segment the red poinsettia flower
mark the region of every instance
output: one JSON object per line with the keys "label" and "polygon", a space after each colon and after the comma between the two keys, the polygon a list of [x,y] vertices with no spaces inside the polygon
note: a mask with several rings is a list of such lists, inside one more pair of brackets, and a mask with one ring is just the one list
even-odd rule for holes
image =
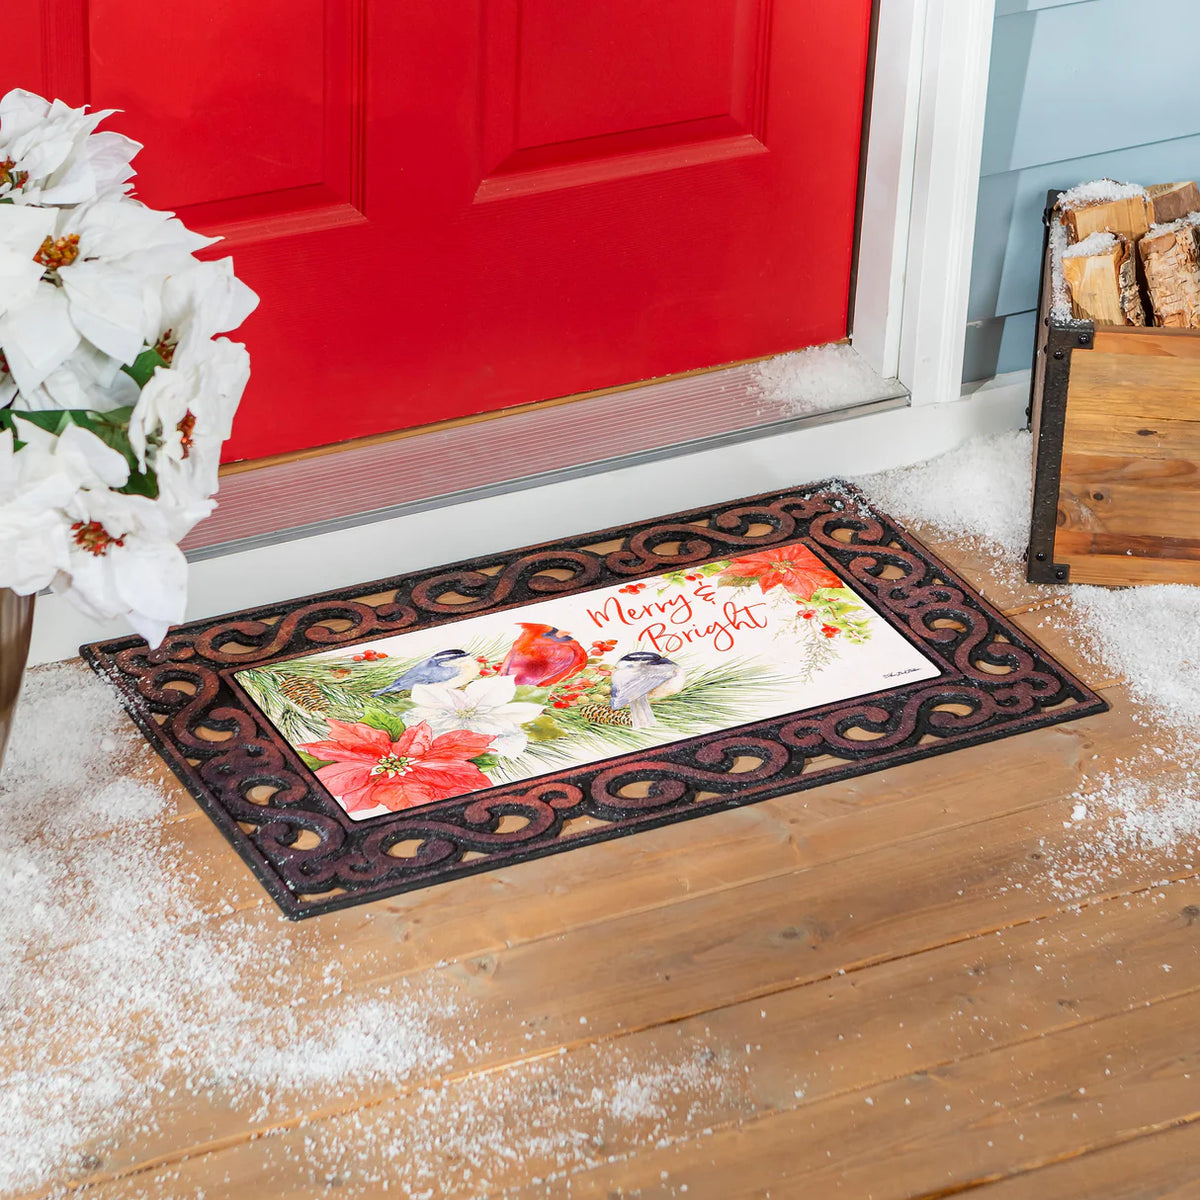
{"label": "red poinsettia flower", "polygon": [[491,781],[470,760],[486,751],[495,737],[466,731],[454,731],[435,737],[425,721],[407,729],[396,742],[386,732],[361,723],[348,723],[331,719],[329,740],[297,744],[299,749],[323,760],[333,760],[315,773],[349,812],[382,806],[395,812],[492,786]]}
{"label": "red poinsettia flower", "polygon": [[841,579],[826,567],[822,561],[804,546],[790,545],[735,559],[718,576],[719,582],[729,578],[756,578],[764,593],[780,585],[797,596],[808,600],[819,588],[834,588],[843,586]]}

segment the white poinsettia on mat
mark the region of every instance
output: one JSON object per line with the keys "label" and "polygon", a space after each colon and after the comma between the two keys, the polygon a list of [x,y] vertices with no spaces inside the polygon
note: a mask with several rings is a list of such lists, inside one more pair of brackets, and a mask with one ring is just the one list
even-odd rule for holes
{"label": "white poinsettia on mat", "polygon": [[411,691],[412,707],[406,714],[406,722],[410,727],[419,722],[426,722],[436,735],[459,730],[492,735],[494,739],[489,748],[502,757],[514,757],[524,751],[529,739],[520,726],[542,715],[543,706],[535,703],[515,700],[516,680],[511,676],[496,676],[476,680],[459,689],[447,684],[415,684]]}
{"label": "white poinsettia on mat", "polygon": [[138,142],[96,128],[113,110],[90,113],[17,89],[0,98],[0,585],[28,595],[49,585],[96,618],[123,616],[154,646],[183,615],[188,571],[178,541],[214,508],[220,450],[249,377],[249,359],[244,347],[218,335],[237,328],[256,307],[259,298],[235,277],[231,259],[199,261],[194,254],[216,240],[191,232],[171,214],[150,209],[128,194]]}

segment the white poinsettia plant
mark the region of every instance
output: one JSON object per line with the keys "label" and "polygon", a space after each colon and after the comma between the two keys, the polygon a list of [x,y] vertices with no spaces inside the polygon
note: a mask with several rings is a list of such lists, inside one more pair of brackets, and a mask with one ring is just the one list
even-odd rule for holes
{"label": "white poinsettia plant", "polygon": [[178,542],[215,507],[220,449],[250,374],[246,348],[217,335],[235,329],[255,308],[259,298],[233,274],[232,260],[199,261],[194,253],[217,240],[189,231],[173,214],[149,208],[131,196],[132,159],[142,147],[125,136],[95,130],[114,110],[90,112],[15,89],[0,98],[0,585],[26,595],[50,586],[95,618],[122,616],[154,646],[183,615],[188,571]]}

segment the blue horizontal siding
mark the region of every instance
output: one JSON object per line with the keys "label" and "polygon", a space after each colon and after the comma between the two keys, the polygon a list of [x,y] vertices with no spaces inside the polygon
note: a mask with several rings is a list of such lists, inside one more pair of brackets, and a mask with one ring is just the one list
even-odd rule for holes
{"label": "blue horizontal siding", "polygon": [[973,380],[1028,367],[1032,353],[1042,242],[1041,214],[1047,190],[1106,176],[1145,184],[1200,177],[1200,71],[1195,58],[1200,39],[1200,0],[1161,0],[1149,6],[1131,0],[997,0],[963,379]]}
{"label": "blue horizontal siding", "polygon": [[964,359],[963,380],[970,381],[988,379],[995,375],[1030,368],[1033,353],[1036,313],[1031,311],[975,322],[968,324]]}
{"label": "blue horizontal siding", "polygon": [[1049,8],[1091,3],[1095,0],[997,0],[995,10],[996,17],[1011,15],[1028,11],[1034,11]]}
{"label": "blue horizontal siding", "polygon": [[986,175],[1098,154],[1113,148],[1174,139],[1197,132],[1197,48],[1200,44],[1200,4],[1195,0],[1159,0],[1153,5],[1134,4],[1129,0],[1092,0],[1086,3],[1012,13],[995,21],[982,171]]}
{"label": "blue horizontal siding", "polygon": [[[1106,177],[1148,184],[1200,177],[1200,132],[1189,137],[1112,151],[1097,155],[982,178],[978,201],[968,319],[973,321],[1034,308],[1037,297],[1043,232],[1041,218],[1047,190],[1066,188],[1084,181]],[[1200,125],[1200,109],[1195,120]]]}

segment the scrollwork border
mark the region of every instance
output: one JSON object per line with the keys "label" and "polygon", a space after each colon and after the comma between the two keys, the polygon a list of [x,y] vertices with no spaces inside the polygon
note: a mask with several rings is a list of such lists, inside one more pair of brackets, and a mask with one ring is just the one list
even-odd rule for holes
{"label": "scrollwork border", "polygon": [[[300,918],[846,778],[1104,710],[1108,704],[1008,621],[916,539],[876,509],[852,485],[833,480],[270,605],[174,628],[156,651],[134,636],[84,646],[83,657],[117,688],[135,721],[290,918]],[[938,664],[942,675],[860,697],[365,821],[351,820],[237,683],[238,670],[617,583],[801,539],[840,573],[879,615]],[[562,832],[576,818],[589,818],[582,832]]]}

